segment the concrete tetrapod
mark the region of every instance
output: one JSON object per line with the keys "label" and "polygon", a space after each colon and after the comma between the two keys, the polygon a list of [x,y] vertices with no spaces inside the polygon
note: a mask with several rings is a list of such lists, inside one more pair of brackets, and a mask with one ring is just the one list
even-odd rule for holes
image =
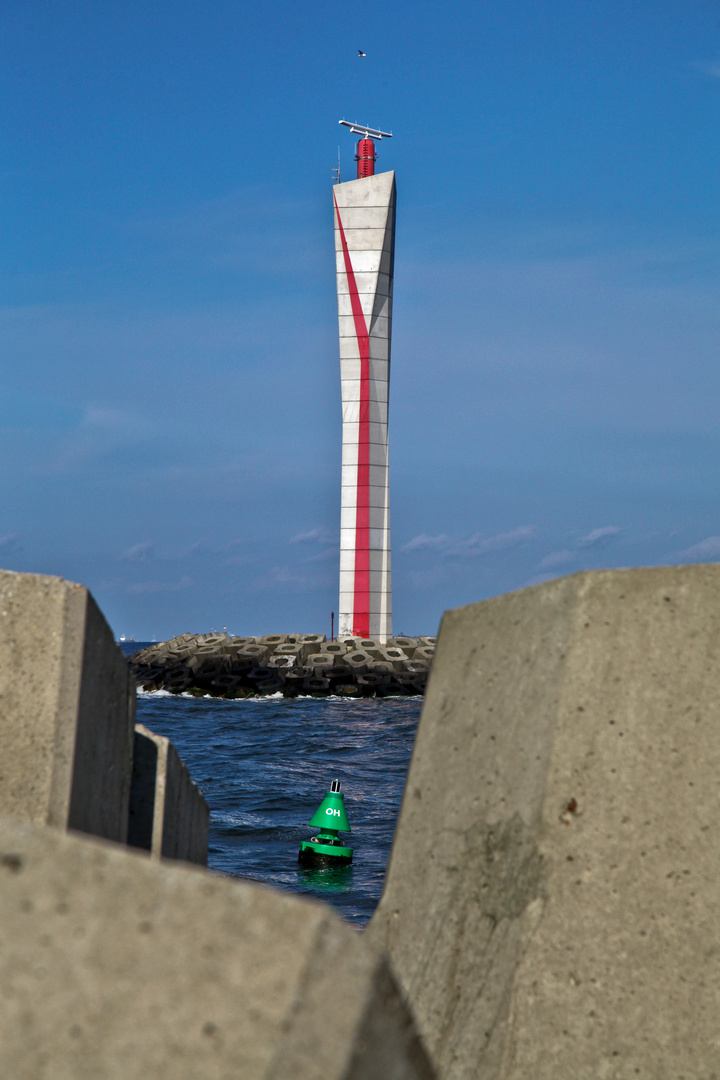
{"label": "concrete tetrapod", "polygon": [[126,848],[2,818],[0,822],[0,980],[4,1001],[0,1014],[0,1076],[15,1080],[97,1080],[223,1080],[230,1077],[255,1080],[432,1080],[434,1075],[384,958],[327,907],[246,882],[232,881],[183,864],[154,862]]}
{"label": "concrete tetrapod", "polygon": [[[208,644],[209,635],[188,635],[148,647],[129,658],[129,666],[139,685],[146,690],[164,689],[176,694],[189,693],[194,696],[210,695],[231,698],[254,696],[279,690],[284,696],[293,697],[305,691],[315,696],[326,696],[330,694],[391,695],[422,694],[434,649],[429,649],[429,660],[413,659],[390,638],[383,648],[371,639],[366,639],[375,649],[371,652],[357,649],[352,640],[326,643],[323,635],[267,635],[261,644],[251,644],[255,639],[233,637]],[[417,641],[410,640],[412,654],[416,651]]]}
{"label": "concrete tetrapod", "polygon": [[0,571],[0,813],[37,823],[73,829],[124,842],[127,830],[136,690],[125,660],[88,589],[57,577]]}
{"label": "concrete tetrapod", "polygon": [[168,738],[157,735],[139,723],[135,728],[133,768],[129,812],[127,843],[131,846],[149,851],[154,858],[162,857],[205,865],[207,861],[209,822],[209,809],[202,793],[191,779],[187,768]]}
{"label": "concrete tetrapod", "polygon": [[636,1078],[702,1080],[720,1076],[720,857],[720,565],[584,573],[445,613],[416,741],[383,897],[366,935],[387,952],[442,1080],[632,1080]]}

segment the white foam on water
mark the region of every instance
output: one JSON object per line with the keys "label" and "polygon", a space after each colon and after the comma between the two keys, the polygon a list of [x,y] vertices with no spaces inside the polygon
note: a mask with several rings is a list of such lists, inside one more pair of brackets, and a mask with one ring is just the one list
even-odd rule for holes
{"label": "white foam on water", "polygon": [[[336,702],[356,702],[362,700],[380,700],[360,695],[323,695],[319,697],[312,694],[298,694],[293,697],[287,697],[280,691],[273,694],[267,694],[248,697],[230,698],[223,698],[210,694],[200,695],[187,693],[175,694],[163,689],[147,691],[138,686],[137,691],[138,696],[153,698],[168,698],[192,700],[210,700],[221,701],[226,704],[241,705],[246,702],[256,703],[286,701],[290,704],[296,701],[306,701],[319,700]],[[391,699],[403,699],[407,697],[419,697],[423,695],[390,695]]]}

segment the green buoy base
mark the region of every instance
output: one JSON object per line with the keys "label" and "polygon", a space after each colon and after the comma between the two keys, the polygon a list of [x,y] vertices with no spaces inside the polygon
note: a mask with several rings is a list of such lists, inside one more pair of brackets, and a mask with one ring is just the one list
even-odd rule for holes
{"label": "green buoy base", "polygon": [[309,840],[301,841],[298,857],[298,862],[305,867],[337,867],[350,865],[352,861],[353,849],[339,844],[332,844]]}

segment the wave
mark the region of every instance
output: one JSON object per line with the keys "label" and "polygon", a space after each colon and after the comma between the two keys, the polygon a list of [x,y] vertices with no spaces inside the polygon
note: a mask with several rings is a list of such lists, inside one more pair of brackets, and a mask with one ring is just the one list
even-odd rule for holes
{"label": "wave", "polygon": [[293,697],[286,696],[280,692],[241,698],[223,698],[211,694],[199,695],[185,692],[178,694],[162,689],[147,691],[138,686],[137,691],[137,696],[151,699],[166,698],[206,701],[210,700],[230,704],[241,705],[247,702],[255,703],[284,701],[290,704],[300,701],[324,701],[338,703],[356,704],[360,701],[375,702],[379,700],[411,700],[417,702],[420,696],[409,697],[404,695],[389,696],[382,699],[349,695],[326,695],[318,696],[311,694],[306,695],[298,694]]}

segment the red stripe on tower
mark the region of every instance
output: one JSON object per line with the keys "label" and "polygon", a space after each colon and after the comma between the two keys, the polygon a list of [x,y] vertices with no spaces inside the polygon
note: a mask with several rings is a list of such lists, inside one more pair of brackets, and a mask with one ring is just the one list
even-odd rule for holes
{"label": "red stripe on tower", "polygon": [[370,463],[369,383],[369,336],[341,218],[335,197],[334,199],[353,317],[360,359],[360,391],[357,478],[356,484],[357,498],[355,541],[353,636],[369,637],[370,607],[370,499],[369,471]]}

